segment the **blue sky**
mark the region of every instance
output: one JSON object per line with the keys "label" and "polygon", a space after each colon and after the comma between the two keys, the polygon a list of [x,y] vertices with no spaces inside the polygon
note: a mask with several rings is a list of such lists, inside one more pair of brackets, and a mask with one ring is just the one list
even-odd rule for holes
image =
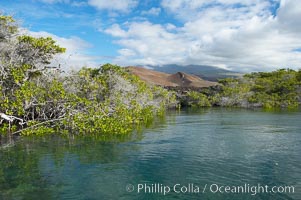
{"label": "blue sky", "polygon": [[67,53],[58,57],[56,61],[62,63],[67,68],[78,68],[84,65],[95,66],[108,62],[125,66],[130,65],[161,65],[174,63],[185,65],[189,64],[210,65],[240,71],[255,71],[269,70],[286,67],[297,69],[301,68],[301,8],[299,0],[143,0],[25,0],[0,0],[0,12],[12,15],[21,22],[21,26],[30,34],[34,36],[51,36],[61,45],[68,49]]}

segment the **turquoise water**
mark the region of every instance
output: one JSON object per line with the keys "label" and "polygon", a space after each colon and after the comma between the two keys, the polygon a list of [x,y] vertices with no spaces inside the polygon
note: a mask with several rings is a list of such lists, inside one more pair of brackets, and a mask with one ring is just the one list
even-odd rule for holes
{"label": "turquoise water", "polygon": [[[151,127],[127,137],[103,141],[88,139],[63,139],[58,137],[38,138],[24,138],[17,140],[13,146],[2,148],[0,152],[0,199],[27,199],[31,200],[64,199],[86,200],[107,199],[222,199],[301,199],[301,112],[274,111],[270,112],[235,109],[218,109],[190,110],[169,113],[164,120],[158,121]],[[252,186],[261,186],[276,187],[293,186],[295,192],[269,193],[260,193],[254,194]],[[232,189],[239,186],[249,188],[249,192],[233,192],[225,193],[224,189],[216,191],[217,186],[228,186]],[[168,192],[168,187],[171,191],[164,195],[163,188]]]}

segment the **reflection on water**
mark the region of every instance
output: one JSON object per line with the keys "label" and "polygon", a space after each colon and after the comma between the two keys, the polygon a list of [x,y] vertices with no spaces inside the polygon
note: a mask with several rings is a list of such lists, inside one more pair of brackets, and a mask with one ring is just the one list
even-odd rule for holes
{"label": "reflection on water", "polygon": [[[74,139],[63,139],[55,136],[46,138],[20,138],[13,147],[1,148],[0,153],[0,199],[44,199],[147,199],[301,199],[301,135],[300,112],[269,112],[234,109],[206,109],[204,110],[191,110],[169,113],[163,121],[154,123],[155,125],[144,130],[121,138],[111,138],[86,139],[82,138]],[[258,194],[253,196],[249,194],[224,194],[208,192],[196,194],[191,193],[179,194],[172,192],[164,196],[160,194],[139,194],[135,191],[130,193],[126,191],[126,184],[132,184],[136,187],[139,183],[151,185],[157,183],[170,186],[178,183],[184,185],[192,183],[201,187],[207,184],[234,185],[242,185],[246,184],[255,185],[259,184],[272,186],[289,185],[295,186],[295,194]]]}

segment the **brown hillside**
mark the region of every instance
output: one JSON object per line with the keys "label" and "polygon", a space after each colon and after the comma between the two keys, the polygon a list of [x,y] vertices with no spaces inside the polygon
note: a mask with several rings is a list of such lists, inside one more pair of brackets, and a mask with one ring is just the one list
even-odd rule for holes
{"label": "brown hillside", "polygon": [[130,73],[131,73],[138,76],[142,80],[148,83],[156,85],[172,87],[198,87],[196,88],[207,87],[217,85],[217,83],[215,82],[207,81],[202,79],[197,76],[188,74],[182,72],[178,72],[174,74],[169,74],[161,72],[159,72],[147,69],[140,67],[127,67]]}

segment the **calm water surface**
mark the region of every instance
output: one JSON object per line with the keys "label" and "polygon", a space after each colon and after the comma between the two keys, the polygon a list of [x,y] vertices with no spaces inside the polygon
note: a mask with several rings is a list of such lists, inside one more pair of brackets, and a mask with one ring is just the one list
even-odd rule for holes
{"label": "calm water surface", "polygon": [[[196,111],[185,111],[169,113],[164,120],[138,134],[117,140],[107,139],[103,141],[87,139],[62,139],[58,137],[44,138],[23,138],[18,140],[14,146],[0,149],[0,199],[6,200],[15,199],[43,200],[54,199],[91,200],[106,199],[216,199],[292,199],[301,200],[301,112],[270,112],[235,109],[207,109]],[[294,186],[294,193],[263,193],[252,195],[251,190],[248,194],[214,193],[210,189],[216,189],[212,184],[223,186],[255,186],[259,185],[278,186]],[[182,185],[175,188],[178,192],[183,185],[183,192],[194,184],[195,192],[177,193],[172,190],[175,184]],[[155,192],[155,186],[170,187],[171,191],[164,196],[160,191]],[[137,186],[149,186],[137,192]],[[126,189],[135,190],[128,193]]]}

